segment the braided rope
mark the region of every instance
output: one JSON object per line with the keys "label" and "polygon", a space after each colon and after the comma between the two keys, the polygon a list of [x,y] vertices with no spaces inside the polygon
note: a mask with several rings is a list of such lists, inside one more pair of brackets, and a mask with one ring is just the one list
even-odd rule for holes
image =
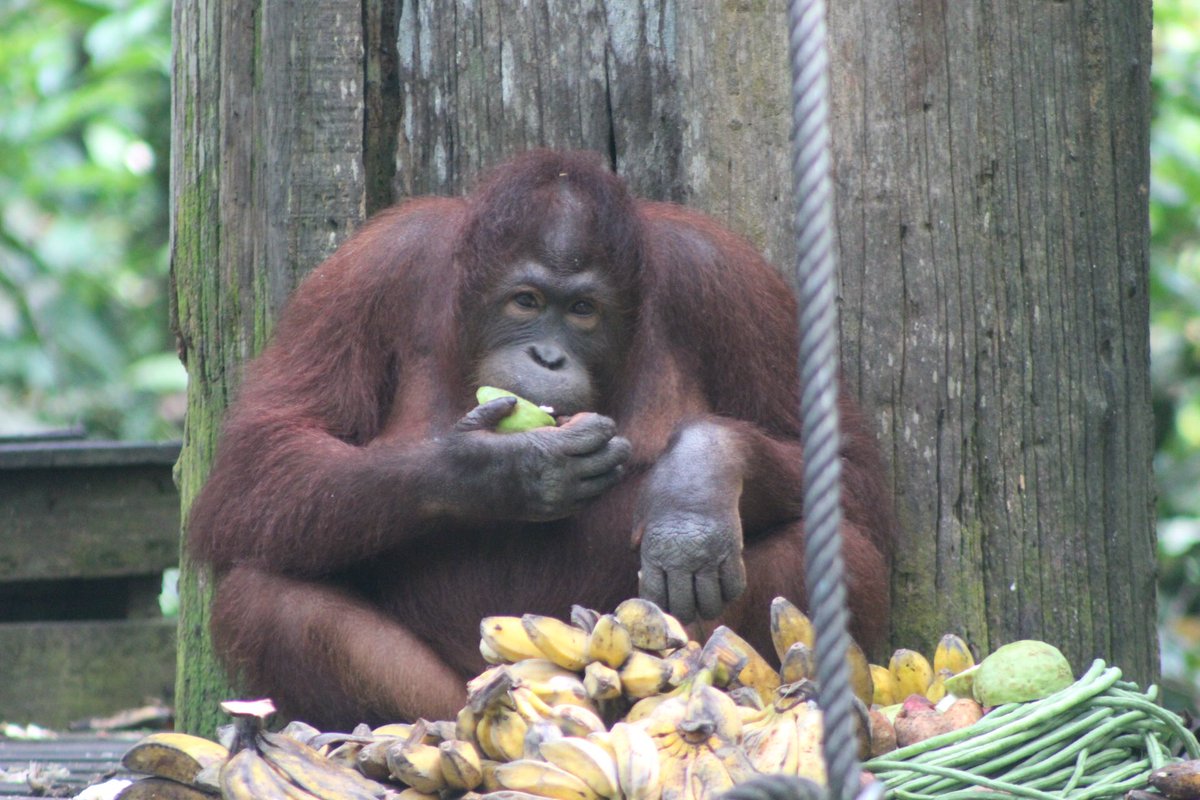
{"label": "braided rope", "polygon": [[792,142],[793,195],[797,206],[794,221],[798,249],[796,274],[799,308],[799,356],[804,463],[805,555],[805,581],[815,629],[819,698],[825,721],[824,753],[831,799],[853,798],[859,784],[859,768],[846,654],[849,646],[848,619],[841,541],[839,430],[837,404],[837,325],[835,301],[836,258],[833,249],[833,209],[829,123],[827,35],[824,0],[789,0],[788,7],[793,113]]}

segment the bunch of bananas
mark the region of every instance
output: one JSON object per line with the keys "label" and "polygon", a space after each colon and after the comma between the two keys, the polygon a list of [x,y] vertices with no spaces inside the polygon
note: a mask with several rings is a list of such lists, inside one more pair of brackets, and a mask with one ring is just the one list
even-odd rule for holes
{"label": "bunch of bananas", "polygon": [[251,800],[265,798],[284,798],[291,800],[374,800],[386,794],[386,788],[333,759],[326,758],[314,747],[287,734],[267,732],[264,721],[275,711],[270,700],[222,703],[222,708],[234,716],[236,733],[231,755],[219,770],[220,795],[226,800]]}
{"label": "bunch of bananas", "polygon": [[975,660],[968,643],[954,633],[948,633],[941,638],[934,652],[932,662],[918,651],[902,648],[894,652],[887,667],[874,664],[869,666],[874,688],[872,701],[875,705],[887,707],[901,703],[911,695],[921,695],[936,704],[947,695],[947,681],[975,665]]}
{"label": "bunch of bananas", "polygon": [[[702,643],[691,640],[683,624],[650,601],[631,598],[607,614],[575,606],[568,621],[537,615],[487,617],[480,623],[480,651],[491,666],[467,684],[468,700],[455,719],[357,728],[349,733],[323,733],[294,722],[280,733],[268,733],[262,724],[271,705],[224,703],[238,733],[227,755],[213,751],[207,779],[190,776],[192,788],[234,800],[251,798],[366,798],[398,795],[405,800],[471,797],[501,792],[567,800],[706,800],[759,773],[786,773],[824,781],[821,751],[822,714],[815,701],[814,638],[811,622],[794,604],[778,597],[771,606],[771,632],[782,669],[777,669],[734,631],[721,625]],[[866,711],[874,691],[867,658],[853,645],[849,658],[860,721],[860,754],[870,753],[870,722]]]}
{"label": "bunch of bananas", "polygon": [[127,798],[158,797],[168,800],[200,800],[220,791],[219,784],[220,769],[229,756],[228,750],[222,745],[200,737],[174,732],[157,732],[145,736],[126,752],[122,759],[122,765],[132,772],[147,776],[126,788],[122,796]]}

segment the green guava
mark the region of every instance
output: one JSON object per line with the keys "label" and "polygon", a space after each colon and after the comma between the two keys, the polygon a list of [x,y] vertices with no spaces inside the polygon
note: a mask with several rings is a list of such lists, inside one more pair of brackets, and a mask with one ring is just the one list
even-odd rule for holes
{"label": "green guava", "polygon": [[500,397],[510,396],[517,398],[517,404],[511,413],[497,424],[496,431],[506,433],[520,432],[540,427],[555,426],[555,419],[547,411],[535,404],[509,391],[491,386],[483,386],[477,389],[476,396],[477,402],[481,405]]}
{"label": "green guava", "polygon": [[1074,679],[1070,665],[1064,655],[1054,646],[1038,640],[1020,640],[1000,647],[982,661],[974,676],[973,689],[975,699],[987,708],[1014,702],[1024,702],[1044,698],[1071,685]]}

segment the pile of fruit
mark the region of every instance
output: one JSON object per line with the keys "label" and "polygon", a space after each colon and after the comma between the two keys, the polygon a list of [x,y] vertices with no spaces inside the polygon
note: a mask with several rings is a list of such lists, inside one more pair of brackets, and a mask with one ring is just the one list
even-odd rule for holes
{"label": "pile of fruit", "polygon": [[[468,683],[468,701],[455,720],[423,721],[327,734],[295,722],[275,734],[265,727],[273,708],[269,701],[222,704],[234,718],[228,746],[176,733],[153,734],[131,749],[124,762],[129,769],[152,776],[133,783],[122,797],[248,798],[397,798],[419,800],[495,795],[495,800],[706,800],[760,774],[787,774],[823,782],[822,713],[816,704],[812,625],[796,606],[778,597],[770,610],[778,670],[729,628],[718,627],[703,644],[690,640],[681,623],[648,601],[632,598],[605,615],[576,606],[569,623],[545,616],[492,617],[482,620],[480,650],[492,666]],[[1001,648],[977,665],[963,640],[947,635],[929,660],[915,651],[897,650],[887,667],[872,665],[855,645],[849,655],[861,755],[869,772],[897,798],[990,797],[997,791],[1039,799],[1114,796],[1168,774],[1175,783],[1156,783],[1166,793],[1197,778],[1169,754],[1178,748],[1200,758],[1200,747],[1179,720],[1099,661],[1077,682],[1059,652],[1043,642],[1018,642]]]}

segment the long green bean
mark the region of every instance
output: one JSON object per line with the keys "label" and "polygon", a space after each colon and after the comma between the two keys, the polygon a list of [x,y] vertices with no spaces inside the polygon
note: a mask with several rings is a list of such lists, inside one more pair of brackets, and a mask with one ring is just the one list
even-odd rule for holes
{"label": "long green bean", "polygon": [[1143,691],[1134,683],[1122,680],[1120,671],[1097,660],[1077,682],[1050,697],[1029,703],[1005,705],[992,711],[974,725],[894,751],[864,763],[887,787],[889,795],[897,800],[994,800],[997,791],[1032,800],[1097,800],[1145,785],[1149,771],[1169,761],[1168,742],[1178,742],[1191,757],[1200,757],[1200,745],[1176,715],[1157,705],[1157,686]]}

